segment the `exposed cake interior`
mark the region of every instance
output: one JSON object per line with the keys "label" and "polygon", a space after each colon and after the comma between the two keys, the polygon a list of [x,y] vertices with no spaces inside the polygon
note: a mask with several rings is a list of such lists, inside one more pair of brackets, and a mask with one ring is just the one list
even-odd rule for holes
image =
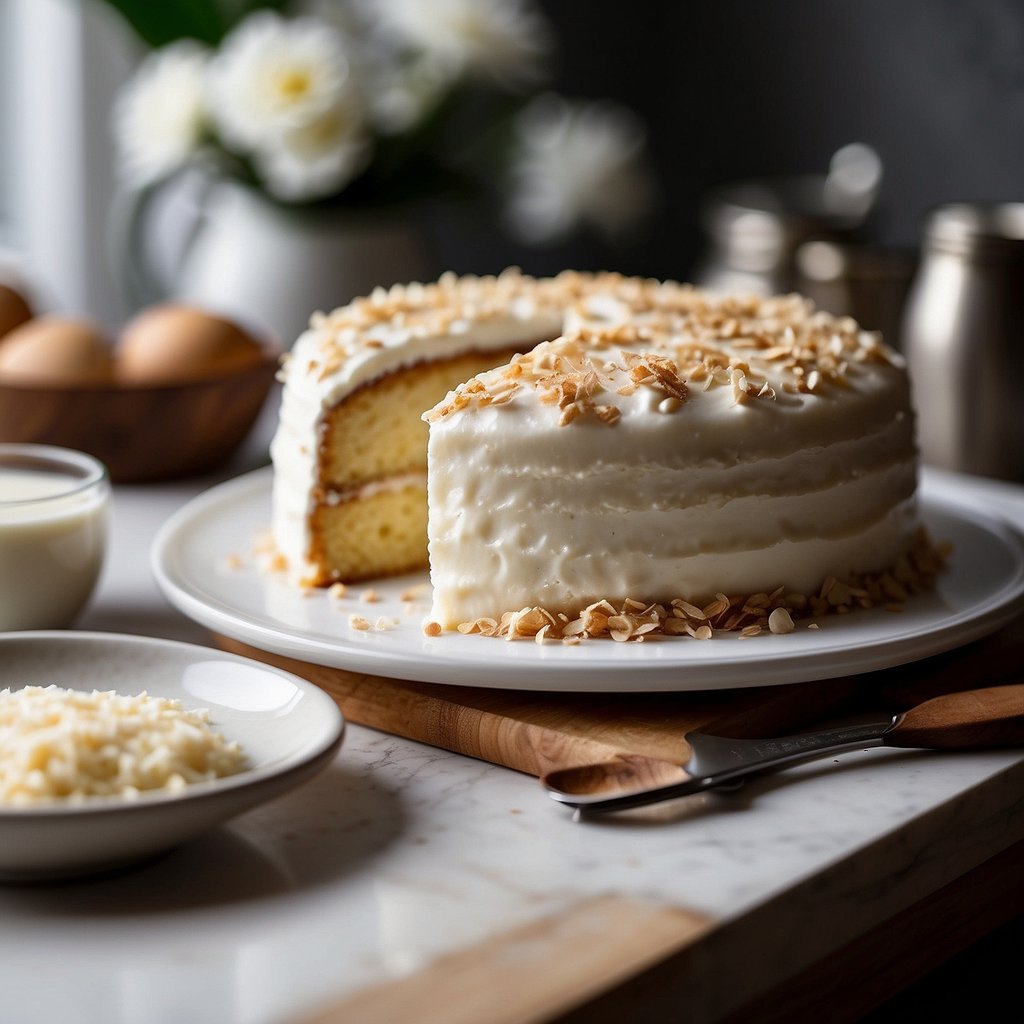
{"label": "exposed cake interior", "polygon": [[403,573],[426,566],[427,511],[426,507],[427,429],[421,414],[454,386],[502,359],[502,353],[472,354],[406,367],[362,386],[324,414],[320,435],[316,498],[311,512],[309,559],[320,568],[313,582],[321,584],[339,579],[350,582]]}
{"label": "exposed cake interior", "polygon": [[381,289],[329,314],[315,314],[309,329],[297,340],[282,369],[283,389],[279,426],[270,448],[274,467],[272,533],[293,579],[304,585],[324,586],[336,581],[353,582],[427,567],[426,453],[427,429],[421,415],[459,383],[558,333],[564,313],[557,287],[510,272],[498,278],[444,277],[436,283]]}

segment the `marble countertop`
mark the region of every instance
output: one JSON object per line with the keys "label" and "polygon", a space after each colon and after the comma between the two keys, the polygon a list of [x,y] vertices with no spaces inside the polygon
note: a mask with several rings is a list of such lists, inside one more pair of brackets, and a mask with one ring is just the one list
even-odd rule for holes
{"label": "marble countertop", "polygon": [[[65,1024],[295,1024],[307,1020],[474,1021],[549,1020],[689,943],[697,953],[681,965],[688,1020],[715,1020],[1024,838],[1024,754],[874,750],[849,753],[748,785],[740,794],[696,797],[633,817],[577,822],[545,797],[534,778],[351,724],[335,764],[311,782],[154,862],[119,875],[71,884],[0,887],[0,1020],[7,1024],[57,1020]],[[211,480],[115,490],[113,544],[98,594],[77,628],[155,635],[208,645],[210,635],[170,608],[147,571],[149,541],[170,514]],[[1024,488],[965,479],[965,485],[1024,526]]]}

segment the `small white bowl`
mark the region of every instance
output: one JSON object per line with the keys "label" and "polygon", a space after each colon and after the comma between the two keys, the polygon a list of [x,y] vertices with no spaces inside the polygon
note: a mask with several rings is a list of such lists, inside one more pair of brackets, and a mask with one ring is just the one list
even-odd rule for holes
{"label": "small white bowl", "polygon": [[25,808],[0,806],[0,878],[17,881],[76,876],[123,867],[170,849],[255,806],[303,783],[330,764],[342,740],[345,723],[337,704],[322,690],[294,675],[236,655],[175,641],[97,633],[57,631],[0,634],[0,687],[15,689],[31,685],[50,685],[79,690],[111,690],[128,695],[143,693],[180,700],[186,709],[208,708],[212,726],[230,740],[237,740],[248,757],[248,767],[237,775],[190,785],[181,794],[143,793],[130,803],[116,798],[92,798],[80,804],[48,804]]}
{"label": "small white bowl", "polygon": [[94,590],[106,553],[111,483],[105,465],[85,452],[48,445],[28,444],[0,444],[0,630],[36,630],[69,627],[85,606]]}

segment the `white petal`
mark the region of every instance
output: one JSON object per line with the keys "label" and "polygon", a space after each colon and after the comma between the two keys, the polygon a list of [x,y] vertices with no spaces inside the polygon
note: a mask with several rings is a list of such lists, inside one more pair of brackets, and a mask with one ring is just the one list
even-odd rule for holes
{"label": "white petal", "polygon": [[123,176],[132,184],[144,184],[161,177],[185,164],[199,146],[207,120],[204,86],[209,55],[207,50],[194,41],[184,39],[153,52],[142,63],[123,89],[113,108],[113,131]]}
{"label": "white petal", "polygon": [[641,159],[645,141],[644,129],[632,113],[622,107],[605,103],[571,103],[559,97],[547,96],[532,102],[518,119],[519,148],[511,172],[514,189],[509,206],[509,219],[515,231],[524,239],[536,242],[557,240],[585,223],[611,236],[627,228],[642,214],[650,199],[651,184]]}
{"label": "white petal", "polygon": [[354,112],[342,105],[325,113],[315,122],[283,134],[256,155],[256,164],[270,194],[287,201],[305,201],[324,197],[341,191],[365,166],[370,154],[369,142],[360,129],[360,124]]}
{"label": "white petal", "polygon": [[431,55],[447,68],[453,77],[465,74],[476,75],[511,85],[538,79],[543,61],[551,49],[551,32],[547,23],[531,0],[362,0],[361,9],[383,30],[390,33],[408,45]]}
{"label": "white petal", "polygon": [[331,24],[311,17],[286,20],[271,12],[258,12],[247,19],[226,38],[210,67],[211,110],[219,130],[228,142],[243,148],[259,148],[284,131],[301,129],[341,102],[353,103],[357,95],[341,34]]}

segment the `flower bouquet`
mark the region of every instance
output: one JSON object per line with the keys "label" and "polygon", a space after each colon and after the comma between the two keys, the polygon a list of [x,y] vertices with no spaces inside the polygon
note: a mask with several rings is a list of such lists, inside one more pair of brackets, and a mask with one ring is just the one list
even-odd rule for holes
{"label": "flower bouquet", "polygon": [[191,166],[202,165],[249,186],[283,208],[404,208],[430,196],[472,194],[492,204],[499,221],[525,242],[557,242],[584,225],[612,237],[633,225],[648,203],[652,189],[644,161],[644,129],[631,111],[607,102],[569,100],[545,87],[555,42],[552,27],[531,0],[326,0],[316,3],[288,3],[283,0],[160,0],[108,0],[151,49],[117,99],[112,119],[120,172],[129,187],[147,186]]}

